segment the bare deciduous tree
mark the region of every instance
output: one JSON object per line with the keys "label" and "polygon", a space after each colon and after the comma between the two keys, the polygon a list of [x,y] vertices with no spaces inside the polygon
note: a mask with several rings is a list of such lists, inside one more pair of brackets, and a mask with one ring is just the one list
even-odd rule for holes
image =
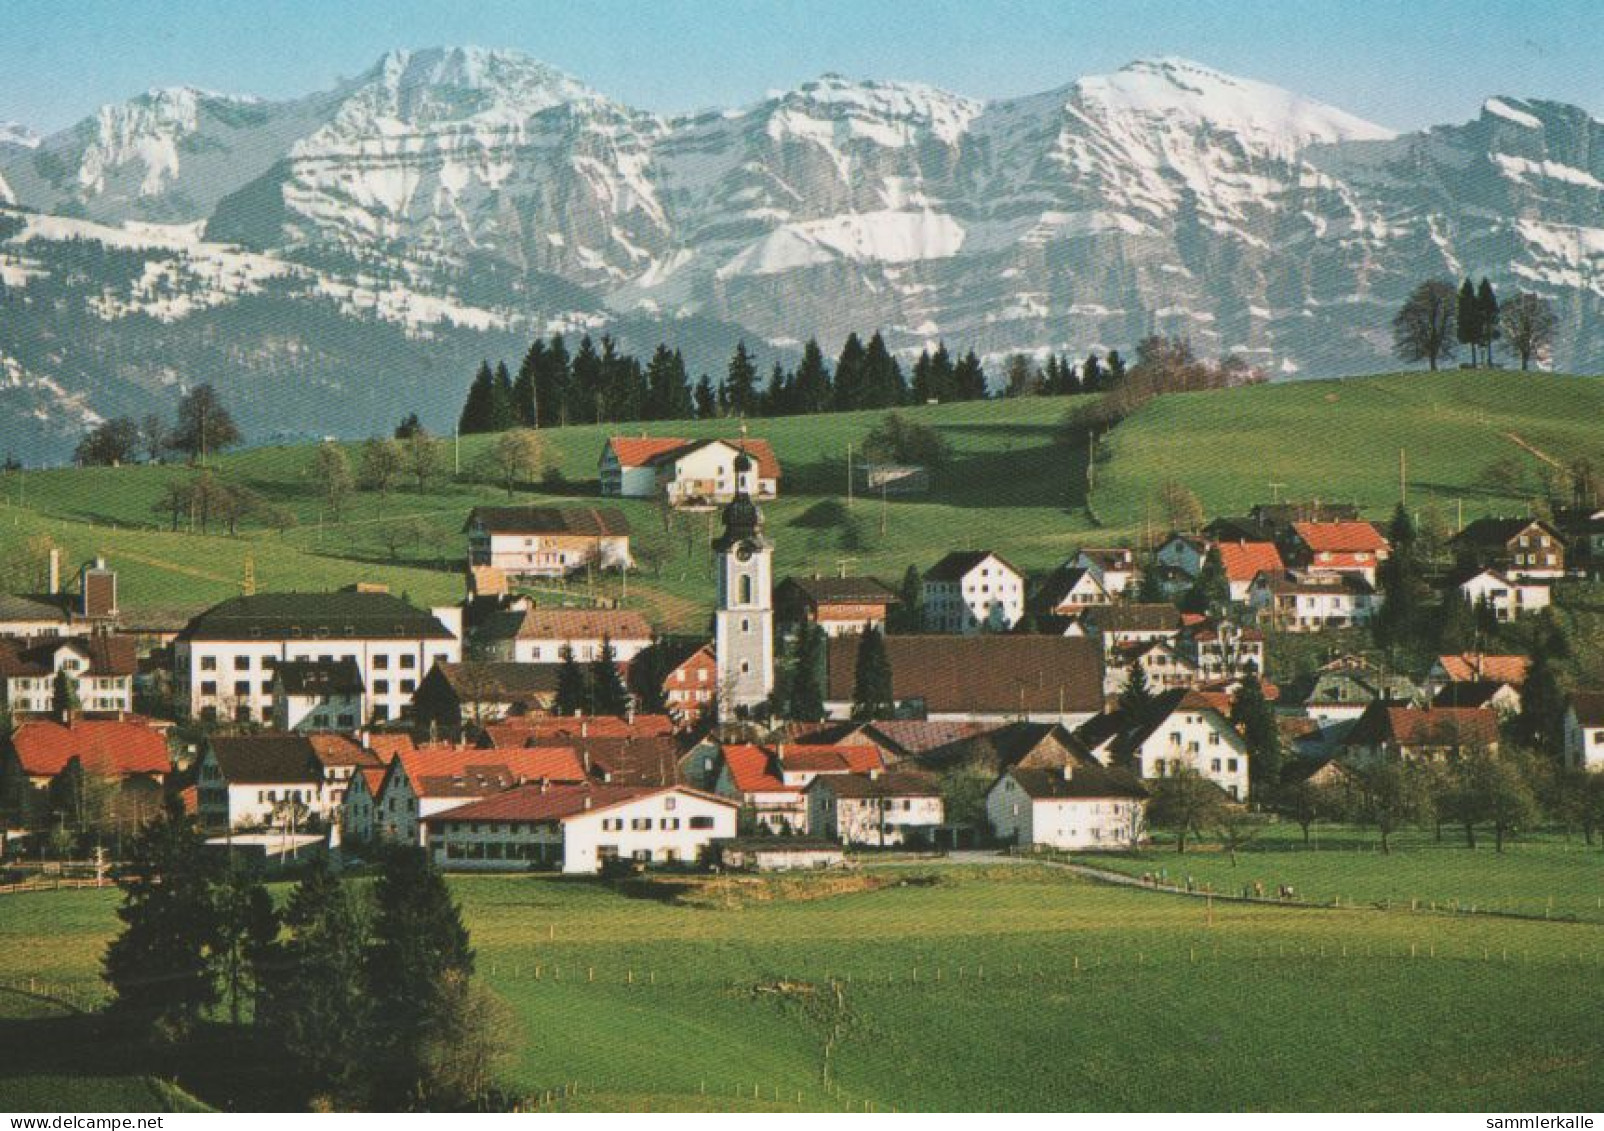
{"label": "bare deciduous tree", "polygon": [[1546,358],[1558,323],[1550,300],[1523,291],[1503,307],[1500,316],[1500,325],[1505,339],[1520,359],[1522,370],[1528,370],[1532,360]]}
{"label": "bare deciduous tree", "polygon": [[1456,336],[1458,291],[1450,280],[1434,279],[1421,283],[1410,295],[1393,320],[1394,352],[1404,361],[1427,361],[1430,369],[1436,371],[1439,362],[1453,356]]}

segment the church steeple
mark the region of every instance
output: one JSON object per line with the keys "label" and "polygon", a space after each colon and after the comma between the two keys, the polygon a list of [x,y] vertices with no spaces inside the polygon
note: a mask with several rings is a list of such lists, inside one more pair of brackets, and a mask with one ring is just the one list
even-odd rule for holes
{"label": "church steeple", "polygon": [[747,488],[754,465],[744,449],[738,451],[733,466],[736,487],[734,499],[722,510],[723,532],[711,543],[718,560],[718,597],[715,618],[715,647],[719,682],[717,690],[719,719],[727,720],[765,703],[774,687],[772,586],[771,567],[772,545],[764,535],[762,514]]}

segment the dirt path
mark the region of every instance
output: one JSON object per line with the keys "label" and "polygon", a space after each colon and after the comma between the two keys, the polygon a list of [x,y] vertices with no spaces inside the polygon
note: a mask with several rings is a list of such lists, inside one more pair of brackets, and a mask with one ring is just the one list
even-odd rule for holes
{"label": "dirt path", "polygon": [[1563,470],[1564,466],[1562,462],[1546,453],[1517,434],[1512,432],[1506,432],[1502,434],[1512,442],[1536,458],[1557,469]]}

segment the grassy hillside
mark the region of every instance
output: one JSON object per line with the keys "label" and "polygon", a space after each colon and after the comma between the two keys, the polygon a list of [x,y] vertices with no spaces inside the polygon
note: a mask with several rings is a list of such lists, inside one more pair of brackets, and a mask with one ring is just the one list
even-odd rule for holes
{"label": "grassy hillside", "polygon": [[[1398,449],[1408,448],[1412,501],[1438,500],[1450,516],[1461,500],[1466,515],[1519,510],[1535,490],[1542,461],[1515,438],[1562,462],[1587,454],[1604,467],[1604,380],[1534,374],[1450,371],[1291,384],[1164,398],[1147,406],[1105,440],[1091,512],[1084,496],[1084,452],[1061,439],[1060,420],[1075,400],[1051,398],[916,407],[907,414],[942,431],[956,454],[929,497],[915,500],[846,499],[846,447],[860,443],[882,414],[858,413],[752,422],[752,434],[770,439],[784,465],[780,500],[765,508],[776,545],[777,574],[846,568],[896,581],[909,563],[927,567],[948,547],[991,547],[1027,570],[1047,570],[1085,541],[1130,541],[1164,523],[1154,498],[1169,477],[1189,482],[1211,512],[1233,511],[1270,496],[1275,482],[1285,496],[1355,499],[1381,517],[1397,497]],[[167,533],[152,508],[168,480],[189,474],[176,466],[29,472],[0,481],[0,540],[47,532],[75,558],[104,552],[122,571],[124,603],[132,609],[202,605],[236,593],[248,557],[260,588],[324,588],[361,579],[383,580],[422,603],[459,596],[460,525],[472,505],[508,501],[494,486],[457,481],[420,493],[404,487],[387,496],[359,493],[338,523],[323,515],[311,473],[313,448],[261,447],[219,459],[218,474],[294,510],[300,526],[281,534],[249,528],[236,537]],[[696,630],[706,623],[712,588],[707,546],[713,515],[664,515],[649,502],[624,500],[644,569],[630,578],[629,600],[669,628]],[[692,436],[734,435],[731,422],[677,422],[672,424],[574,427],[544,433],[559,480],[516,493],[518,502],[579,502],[597,499],[596,462],[606,437],[616,431]],[[1511,456],[1524,466],[1527,484],[1500,494],[1479,482],[1488,463]],[[474,436],[461,442],[461,465],[469,470],[490,440]],[[607,579],[603,591],[620,596],[617,579]]]}
{"label": "grassy hillside", "polygon": [[[816,899],[760,901],[718,910],[627,897],[599,883],[532,876],[453,878],[485,979],[515,1008],[525,1041],[506,1074],[529,1091],[580,1086],[566,1106],[583,1109],[1034,1110],[1083,1109],[1462,1110],[1597,1107],[1604,1073],[1604,1034],[1596,1023],[1599,925],[1217,903],[1081,881],[1060,870],[1000,863],[989,867],[933,866],[889,870],[889,887]],[[14,897],[0,925],[0,983],[43,970],[59,982],[93,982],[97,954],[115,928],[113,892],[71,892]],[[0,1066],[0,1102],[40,1087],[40,1079],[97,1071],[73,1048],[57,1063],[39,1040],[23,1040],[27,1054]],[[216,1080],[180,1078],[207,1102],[223,1103],[231,1085],[227,1071]],[[1597,874],[1592,861],[1569,854],[1574,879]]]}
{"label": "grassy hillside", "polygon": [[[1210,514],[1235,513],[1270,497],[1276,483],[1282,497],[1353,501],[1382,518],[1398,500],[1400,450],[1406,451],[1411,507],[1436,502],[1451,519],[1462,502],[1466,519],[1486,513],[1520,513],[1538,490],[1543,461],[1532,449],[1563,463],[1585,456],[1604,469],[1604,380],[1518,371],[1446,371],[1258,386],[1229,392],[1180,395],[1155,400],[1113,432],[1099,470],[1093,505],[1103,520],[1119,527],[1163,522],[1155,499],[1165,479],[1182,480],[1196,493]],[[1522,487],[1498,491],[1481,480],[1488,465],[1502,458],[1514,458],[1525,471]]]}

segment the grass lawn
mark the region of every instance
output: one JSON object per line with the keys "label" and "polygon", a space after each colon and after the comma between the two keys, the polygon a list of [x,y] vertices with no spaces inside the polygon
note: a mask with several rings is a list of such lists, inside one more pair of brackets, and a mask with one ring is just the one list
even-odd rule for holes
{"label": "grass lawn", "polygon": [[[900,869],[906,884],[803,902],[751,903],[734,910],[707,910],[624,896],[599,884],[532,876],[455,878],[484,979],[515,1007],[525,1042],[506,1075],[535,1092],[579,1086],[559,1107],[587,1110],[1190,1109],[1368,1109],[1596,1108],[1604,1098],[1604,1032],[1597,1024],[1597,982],[1604,969],[1604,930],[1593,924],[1231,905],[1085,882],[1055,868],[1003,864]],[[95,957],[114,926],[110,893],[64,892],[12,898],[0,927],[0,983],[22,976],[21,962],[47,963],[63,978],[93,979]],[[18,1082],[0,1075],[0,1107]],[[48,932],[51,946],[12,945]]]}

